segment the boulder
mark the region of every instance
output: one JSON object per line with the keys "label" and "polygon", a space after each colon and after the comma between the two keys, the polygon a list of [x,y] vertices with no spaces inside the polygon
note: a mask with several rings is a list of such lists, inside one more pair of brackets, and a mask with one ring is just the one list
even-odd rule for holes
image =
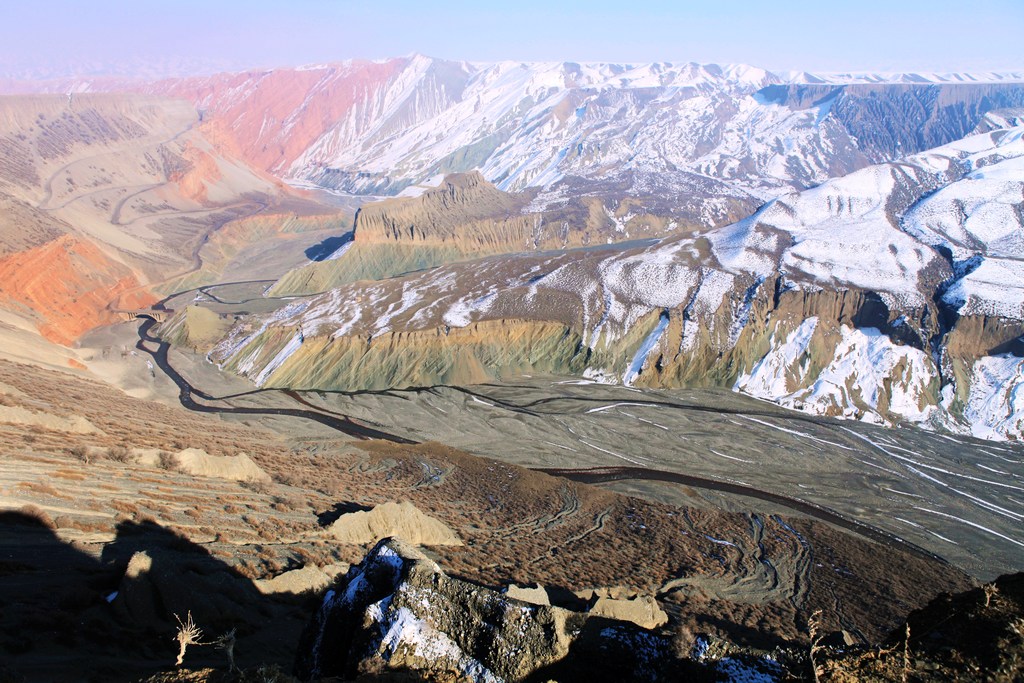
{"label": "boulder", "polygon": [[631,622],[646,629],[656,629],[668,623],[668,617],[652,596],[638,596],[632,599],[616,599],[605,597],[599,597],[589,611],[592,615]]}
{"label": "boulder", "polygon": [[270,594],[285,593],[298,594],[316,592],[328,587],[332,581],[332,577],[322,569],[314,565],[308,565],[303,567],[282,573],[273,578],[253,581],[256,587],[262,594]]}
{"label": "boulder", "polygon": [[359,511],[342,515],[329,526],[328,531],[336,539],[345,543],[360,544],[370,544],[388,537],[397,537],[409,543],[428,546],[438,545],[445,546],[462,546],[462,542],[454,531],[442,522],[425,514],[410,503],[387,502],[367,511]]}
{"label": "boulder", "polygon": [[302,680],[337,677],[344,679],[401,672],[421,680],[484,681],[604,680],[635,681],[681,680],[695,665],[677,659],[670,639],[633,625],[552,606],[531,604],[487,588],[448,576],[416,548],[398,539],[384,539],[326,596],[303,636],[295,668]]}

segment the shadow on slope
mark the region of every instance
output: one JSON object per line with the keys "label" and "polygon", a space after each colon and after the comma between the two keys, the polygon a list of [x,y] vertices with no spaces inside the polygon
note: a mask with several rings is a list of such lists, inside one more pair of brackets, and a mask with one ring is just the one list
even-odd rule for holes
{"label": "shadow on slope", "polygon": [[[288,664],[306,613],[305,598],[261,596],[250,580],[196,544],[153,522],[124,521],[118,525],[116,538],[97,556],[89,544],[63,542],[55,533],[45,512],[26,510],[0,512],[0,603],[6,607],[0,612],[0,679],[63,681],[128,681],[172,667],[177,653],[175,613],[184,619],[189,612],[204,631],[203,642],[211,641],[235,627],[237,631],[236,656],[241,667],[265,662]],[[186,655],[186,665],[226,668],[225,654],[213,647],[192,647]]]}

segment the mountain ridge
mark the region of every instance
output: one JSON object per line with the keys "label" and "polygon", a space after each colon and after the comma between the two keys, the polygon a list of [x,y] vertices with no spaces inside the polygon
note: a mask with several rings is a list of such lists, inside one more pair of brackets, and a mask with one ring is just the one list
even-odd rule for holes
{"label": "mountain ridge", "polygon": [[351,284],[237,326],[211,354],[221,364],[269,386],[357,389],[440,383],[506,374],[565,371],[653,387],[723,385],[807,411],[891,423],[906,421],[994,438],[1014,438],[1024,430],[1024,417],[1011,392],[1024,362],[1012,354],[1016,340],[1024,333],[1019,244],[1011,238],[1022,228],[1014,203],[1023,191],[1016,169],[1024,160],[1021,128],[976,135],[900,162],[877,165],[771,201],[752,216],[725,227],[668,238],[657,245],[623,250],[512,255],[453,265],[381,282]]}
{"label": "mountain ridge", "polygon": [[[502,190],[542,189],[539,206],[557,205],[570,196],[636,197],[649,210],[668,204],[678,219],[710,226],[729,213],[717,197],[756,205],[783,191],[805,188],[868,165],[928,149],[962,137],[991,109],[1024,105],[1020,73],[997,75],[783,75],[750,66],[663,62],[643,64],[551,62],[470,63],[414,55],[383,60],[354,60],[296,68],[266,69],[157,81],[68,82],[35,88],[133,90],[188,99],[233,140],[240,154],[255,166],[296,184],[359,194],[398,194],[436,176],[478,169]],[[792,107],[784,103],[808,89],[820,91],[817,97]]]}

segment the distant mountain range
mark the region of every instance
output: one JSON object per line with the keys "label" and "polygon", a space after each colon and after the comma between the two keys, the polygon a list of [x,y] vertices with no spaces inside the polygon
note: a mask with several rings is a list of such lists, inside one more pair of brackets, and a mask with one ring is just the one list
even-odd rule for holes
{"label": "distant mountain range", "polygon": [[1024,72],[1000,74],[776,74],[746,65],[521,63],[474,64],[414,56],[378,61],[360,61],[143,82],[113,79],[69,80],[29,85],[56,92],[130,89],[189,99],[250,163],[292,183],[360,194],[396,194],[438,181],[444,174],[476,169],[502,190],[536,189],[538,207],[554,206],[580,194],[631,200],[637,213],[672,214],[677,221],[704,226],[729,222],[783,191],[807,188],[835,176],[951,142],[971,132],[988,110],[1024,106]]}

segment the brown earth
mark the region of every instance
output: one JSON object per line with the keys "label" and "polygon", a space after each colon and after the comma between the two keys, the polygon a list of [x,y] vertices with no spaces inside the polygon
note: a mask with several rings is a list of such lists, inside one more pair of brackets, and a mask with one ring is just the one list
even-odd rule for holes
{"label": "brown earth", "polygon": [[0,304],[13,308],[36,320],[41,334],[47,339],[60,344],[69,345],[86,331],[118,320],[117,315],[106,307],[116,297],[121,307],[142,308],[156,302],[156,297],[142,288],[135,274],[122,264],[111,259],[92,243],[66,234],[40,246],[0,258]]}
{"label": "brown earth", "polygon": [[[884,636],[910,608],[922,605],[936,589],[961,590],[971,582],[948,565],[859,539],[814,521],[658,505],[432,444],[413,446],[318,437],[283,438],[253,422],[243,425],[129,398],[98,383],[0,361],[3,401],[28,409],[87,419],[99,431],[78,436],[33,425],[0,424],[0,496],[5,508],[37,522],[6,518],[2,552],[10,580],[0,590],[19,590],[19,611],[4,613],[0,633],[14,670],[68,676],[67,659],[86,646],[98,671],[116,660],[123,671],[152,672],[173,660],[173,612],[191,611],[212,636],[237,625],[239,664],[288,663],[299,625],[310,613],[308,602],[267,602],[251,583],[303,565],[325,566],[359,560],[367,547],[334,543],[324,527],[341,513],[402,499],[454,529],[466,545],[430,549],[445,571],[489,586],[540,581],[548,586],[577,589],[616,586],[655,596],[670,617],[669,632],[722,634],[747,644],[771,645],[806,641],[806,621],[812,610],[824,609],[828,626],[851,628],[870,641]],[[179,449],[196,446],[215,456],[245,452],[272,477],[271,483],[251,484],[186,475],[176,470],[133,464],[132,448]],[[140,595],[163,595],[156,607],[126,612],[104,598],[118,588],[131,555],[144,549],[153,561]],[[201,667],[218,661],[216,652],[198,649],[194,663]],[[183,567],[192,567],[187,592],[178,578]],[[84,618],[97,625],[83,633],[78,625]],[[95,565],[95,557],[111,557],[112,564]],[[56,606],[52,601],[57,593],[70,595]]]}
{"label": "brown earth", "polygon": [[[204,269],[204,257],[216,256],[206,274],[208,282],[239,258],[259,259],[245,250],[260,239],[315,227],[325,230],[351,215],[290,192],[279,182],[232,155],[221,139],[206,140],[205,131],[217,132],[216,126],[201,127],[198,113],[185,101],[129,94],[0,97],[0,270],[0,307],[12,315],[18,328],[33,325],[46,340],[68,346],[88,330],[117,320],[117,311],[143,308],[155,301],[153,293],[161,281]],[[275,274],[304,261],[300,239]],[[213,235],[230,225],[232,235],[206,248]],[[244,219],[259,216],[264,224],[256,231]]]}
{"label": "brown earth", "polygon": [[825,648],[820,654],[820,681],[836,683],[880,683],[892,681],[906,681],[936,683],[947,681],[983,681],[993,683],[1013,683],[1024,679],[1024,573],[1003,576],[991,583],[957,595],[941,594],[925,607],[910,614],[905,624],[895,629],[883,645],[873,650],[837,648]]}

